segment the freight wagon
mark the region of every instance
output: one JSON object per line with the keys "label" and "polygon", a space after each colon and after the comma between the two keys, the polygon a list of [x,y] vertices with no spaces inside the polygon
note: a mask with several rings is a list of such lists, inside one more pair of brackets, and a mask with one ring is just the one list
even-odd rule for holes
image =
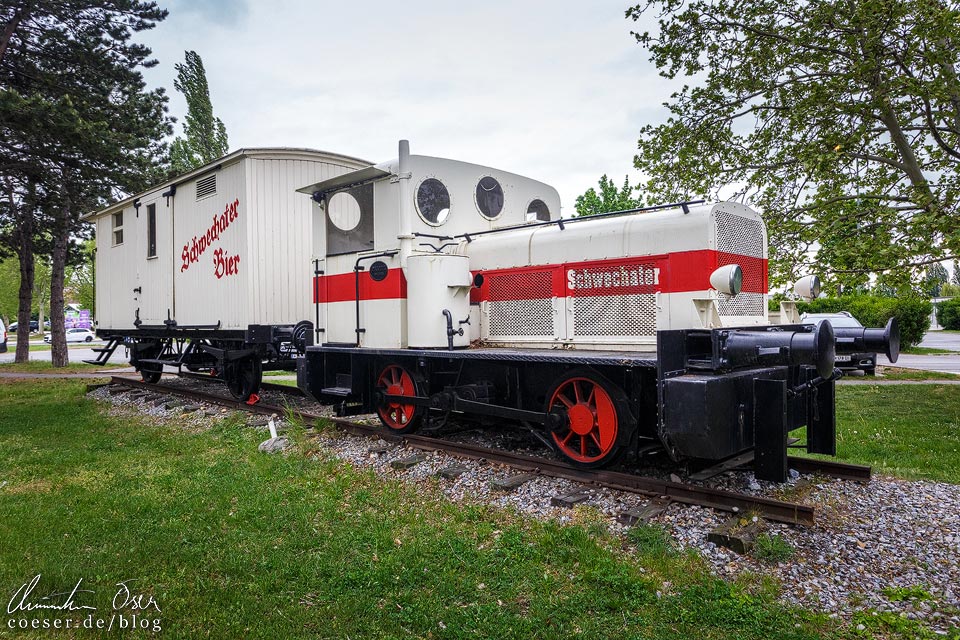
{"label": "freight wagon", "polygon": [[369,166],[368,162],[344,155],[306,149],[262,148],[238,150],[208,165],[175,178],[88,216],[96,226],[97,335],[108,341],[92,364],[103,364],[120,345],[130,350],[131,362],[147,381],[157,381],[166,365],[222,376],[236,397],[246,399],[258,392],[261,369],[294,368],[294,358],[312,338],[312,324],[296,324],[310,317],[313,218],[309,200],[294,191],[307,182],[327,179]]}

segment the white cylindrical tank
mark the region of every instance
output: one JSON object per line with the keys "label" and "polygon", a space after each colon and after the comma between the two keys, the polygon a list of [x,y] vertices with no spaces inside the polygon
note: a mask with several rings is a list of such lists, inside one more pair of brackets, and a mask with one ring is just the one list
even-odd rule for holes
{"label": "white cylindrical tank", "polygon": [[[450,345],[448,329],[453,329],[452,342],[454,347],[465,347],[469,345],[469,328],[459,322],[469,319],[469,293],[473,282],[468,256],[439,254],[414,254],[407,259],[405,270],[408,291],[407,308],[408,346],[412,348],[446,348]],[[450,312],[450,324],[445,312]]]}

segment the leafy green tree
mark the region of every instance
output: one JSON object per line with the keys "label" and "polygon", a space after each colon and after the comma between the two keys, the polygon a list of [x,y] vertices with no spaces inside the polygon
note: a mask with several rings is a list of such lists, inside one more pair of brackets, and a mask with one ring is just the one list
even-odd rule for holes
{"label": "leafy green tree", "polygon": [[952,271],[951,284],[960,287],[960,261],[955,259],[952,264]]}
{"label": "leafy green tree", "polygon": [[201,57],[194,51],[185,51],[185,64],[176,64],[177,76],[174,82],[175,88],[184,95],[187,103],[187,112],[184,125],[184,137],[177,137],[172,144],[170,156],[172,171],[178,175],[206,164],[225,155],[228,151],[228,139],[224,123],[214,115],[205,71]]}
{"label": "leafy green tree", "polygon": [[949,275],[945,267],[940,263],[933,263],[926,268],[926,274],[924,282],[924,291],[930,297],[940,297],[943,286],[949,281]]}
{"label": "leafy green tree", "polygon": [[627,17],[637,20],[646,12],[657,15],[657,30],[634,34],[665,78],[688,77],[690,83],[672,95],[667,122],[642,128],[635,165],[648,176],[647,199],[657,203],[696,194],[715,198],[720,189],[734,185],[738,196],[764,212],[770,236],[772,281],[778,285],[821,263],[835,274],[883,273],[896,287],[910,281],[920,284],[925,266],[960,253],[960,231],[956,209],[960,196],[960,105],[960,10],[942,0],[810,0],[650,0],[626,10]]}
{"label": "leafy green tree", "polygon": [[578,216],[586,216],[609,212],[630,210],[641,206],[641,199],[632,197],[637,188],[629,185],[629,176],[625,176],[624,184],[620,189],[604,174],[599,181],[599,193],[592,187],[576,198],[575,207]]}
{"label": "leafy green tree", "polygon": [[[8,238],[20,260],[22,277],[18,320],[28,326],[33,277],[34,255],[39,247],[50,254],[50,310],[54,366],[63,366],[68,358],[65,340],[63,292],[65,272],[73,245],[70,239],[85,232],[79,216],[117,196],[117,191],[138,191],[160,175],[156,159],[167,156],[163,139],[171,133],[164,91],[147,91],[140,69],[155,65],[148,48],[132,41],[133,34],[151,28],[167,14],[154,3],[134,0],[13,0],[0,6],[0,143],[0,188],[4,189],[0,214],[12,230]],[[17,358],[27,359],[26,340],[18,340]]]}

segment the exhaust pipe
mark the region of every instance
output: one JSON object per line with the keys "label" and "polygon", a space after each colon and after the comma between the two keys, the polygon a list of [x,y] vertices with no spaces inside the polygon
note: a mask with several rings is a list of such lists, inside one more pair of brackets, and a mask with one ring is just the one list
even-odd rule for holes
{"label": "exhaust pipe", "polygon": [[[884,353],[891,363],[897,362],[900,349],[900,333],[896,318],[890,318],[884,329],[878,328],[839,327],[834,329],[836,337],[836,352],[842,354],[863,352]],[[824,322],[820,324],[828,324]]]}
{"label": "exhaust pipe", "polygon": [[736,330],[728,333],[722,347],[722,356],[725,366],[733,367],[763,365],[786,365],[790,366],[805,365],[814,366],[820,376],[826,379],[832,377],[836,358],[834,329],[829,322],[821,322],[817,327],[810,326],[809,330],[785,331],[768,331]]}

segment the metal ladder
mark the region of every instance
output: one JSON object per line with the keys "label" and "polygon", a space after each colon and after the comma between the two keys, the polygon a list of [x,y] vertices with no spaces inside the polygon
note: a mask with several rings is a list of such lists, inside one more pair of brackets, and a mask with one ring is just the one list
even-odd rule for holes
{"label": "metal ladder", "polygon": [[104,347],[95,347],[91,350],[98,354],[96,358],[91,360],[83,360],[84,363],[98,366],[102,366],[106,365],[116,349],[116,348],[122,344],[122,339],[112,336]]}

